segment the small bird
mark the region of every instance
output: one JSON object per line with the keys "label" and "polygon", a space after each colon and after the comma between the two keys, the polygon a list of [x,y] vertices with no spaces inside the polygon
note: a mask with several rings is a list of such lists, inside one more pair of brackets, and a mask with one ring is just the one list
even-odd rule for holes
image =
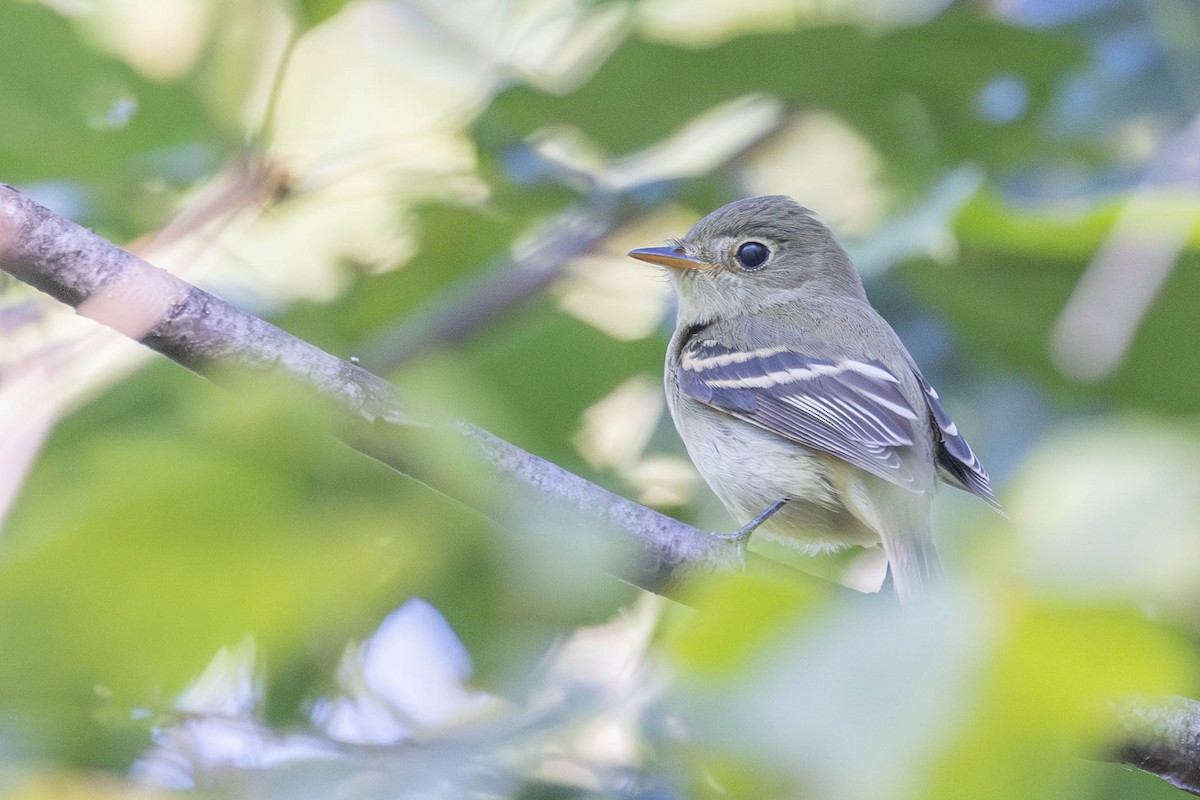
{"label": "small bird", "polygon": [[665,390],[673,421],[697,469],[734,518],[747,525],[727,536],[743,545],[754,530],[799,550],[816,553],[854,545],[883,546],[896,591],[903,600],[941,577],[932,528],[932,503],[938,477],[999,507],[987,474],[893,329],[870,305],[859,276],[830,231],[806,209],[786,196],[763,196],[736,201],[705,216],[685,237],[665,246],[632,250],[631,257],[667,268],[678,297],[677,324],[666,354]]}

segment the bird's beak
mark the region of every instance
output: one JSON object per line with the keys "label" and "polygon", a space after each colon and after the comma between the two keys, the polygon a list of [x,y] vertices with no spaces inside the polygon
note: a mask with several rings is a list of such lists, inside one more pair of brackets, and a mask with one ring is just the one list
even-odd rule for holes
{"label": "bird's beak", "polygon": [[673,269],[709,269],[713,265],[699,259],[686,255],[681,247],[649,247],[632,250],[628,253],[630,257],[650,263]]}

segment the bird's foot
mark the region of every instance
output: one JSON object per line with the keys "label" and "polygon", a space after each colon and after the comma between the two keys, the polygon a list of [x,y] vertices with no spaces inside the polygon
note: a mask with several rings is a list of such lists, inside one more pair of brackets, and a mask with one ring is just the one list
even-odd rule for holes
{"label": "bird's foot", "polygon": [[728,534],[715,533],[711,534],[720,540],[733,542],[738,549],[738,553],[744,567],[746,546],[753,532],[786,504],[791,498],[783,498],[773,503],[761,513],[748,523],[740,528]]}

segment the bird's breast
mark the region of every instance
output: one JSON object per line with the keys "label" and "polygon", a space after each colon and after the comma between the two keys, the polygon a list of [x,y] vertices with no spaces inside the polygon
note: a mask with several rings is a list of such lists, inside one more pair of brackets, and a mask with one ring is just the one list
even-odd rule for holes
{"label": "bird's breast", "polygon": [[846,468],[833,457],[781,437],[679,393],[668,378],[668,404],[675,425],[697,471],[721,501],[738,526],[747,523],[774,502],[786,496],[792,500],[759,530],[766,537],[806,551],[822,551],[852,545],[871,545],[878,541],[877,534],[863,527],[844,509],[837,487],[841,482],[836,471]]}

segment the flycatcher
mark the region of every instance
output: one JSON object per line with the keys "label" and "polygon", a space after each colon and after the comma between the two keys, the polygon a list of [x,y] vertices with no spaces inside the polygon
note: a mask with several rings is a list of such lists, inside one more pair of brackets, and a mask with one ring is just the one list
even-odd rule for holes
{"label": "flycatcher", "polygon": [[730,203],[705,217],[683,238],[667,246],[633,250],[629,256],[668,268],[678,296],[678,321],[666,355],[665,390],[672,418],[694,464],[735,520],[748,523],[729,537],[743,542],[757,528],[768,537],[809,553],[882,543],[898,595],[905,598],[940,576],[932,526],[932,503],[938,477],[999,507],[987,474],[893,329],[870,305],[855,269],[828,229],[789,197],[768,195]]}

